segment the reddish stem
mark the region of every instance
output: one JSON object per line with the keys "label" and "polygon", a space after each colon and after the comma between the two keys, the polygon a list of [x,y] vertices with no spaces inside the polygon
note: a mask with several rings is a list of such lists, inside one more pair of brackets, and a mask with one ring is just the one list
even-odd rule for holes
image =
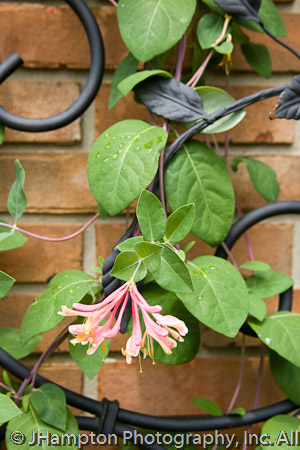
{"label": "reddish stem", "polygon": [[187,38],[186,37],[186,32],[181,39],[178,46],[178,54],[176,68],[175,74],[174,78],[178,81],[180,81],[182,73],[182,68],[185,55],[186,47],[186,42]]}
{"label": "reddish stem", "polygon": [[195,73],[191,79],[187,82],[187,86],[195,87],[196,86],[204,71],[213,54],[214,50],[211,50],[206,58],[199,68]]}
{"label": "reddish stem", "polygon": [[[164,172],[164,156],[165,150],[164,148],[160,155],[159,172],[159,178],[160,194],[160,198],[163,208],[164,209],[166,218],[167,218],[167,214],[166,207],[164,192],[164,178],[163,180]],[[163,127],[168,134],[169,129],[168,126],[168,125],[166,120],[164,120]]]}
{"label": "reddish stem", "polygon": [[109,0],[116,8],[118,5],[118,3],[114,0]]}
{"label": "reddish stem", "polygon": [[233,255],[224,241],[221,244],[221,245],[225,251],[231,261],[234,266],[238,269],[238,266]]}
{"label": "reddish stem", "polygon": [[[247,248],[250,261],[254,261],[255,260],[251,244],[248,232],[244,232],[244,236]],[[243,217],[243,214],[238,200],[236,195],[235,203],[236,201],[236,209],[238,214],[240,218]]]}

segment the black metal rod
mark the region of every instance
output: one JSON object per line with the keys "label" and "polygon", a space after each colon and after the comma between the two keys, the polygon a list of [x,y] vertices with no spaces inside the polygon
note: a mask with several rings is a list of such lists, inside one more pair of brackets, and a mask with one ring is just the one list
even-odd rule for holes
{"label": "black metal rod", "polygon": [[[80,20],[84,28],[88,38],[90,49],[90,55],[91,59],[90,68],[88,79],[81,93],[77,99],[70,107],[58,114],[47,118],[24,118],[10,113],[0,106],[0,123],[10,128],[21,131],[32,132],[41,132],[53,130],[63,127],[67,125],[82,115],[94,99],[100,87],[104,71],[104,49],[102,39],[98,25],[92,13],[83,0],[67,0],[67,2],[74,11]],[[19,66],[22,60],[17,54],[13,54],[3,62],[4,66],[0,65],[0,82],[4,80],[11,72]]]}

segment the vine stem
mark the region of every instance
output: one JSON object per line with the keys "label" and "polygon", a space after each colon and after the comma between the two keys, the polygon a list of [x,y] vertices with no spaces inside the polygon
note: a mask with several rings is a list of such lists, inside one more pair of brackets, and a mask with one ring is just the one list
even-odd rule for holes
{"label": "vine stem", "polygon": [[18,227],[17,226],[4,223],[0,222],[0,226],[6,227],[12,229],[14,229],[24,234],[37,239],[45,241],[56,242],[61,242],[69,240],[77,236],[81,233],[87,228],[99,217],[99,213],[96,213],[84,226],[74,233],[65,237],[59,238],[54,238],[42,236],[25,230]]}
{"label": "vine stem", "polygon": [[181,39],[179,43],[178,50],[178,55],[177,60],[176,69],[174,77],[177,81],[180,81],[182,73],[183,60],[184,60],[186,48],[186,40],[187,42],[186,32]]}
{"label": "vine stem", "polygon": [[298,58],[300,59],[300,53],[286,42],[280,39],[275,35],[267,28],[262,24],[260,24],[266,34],[279,44],[284,47],[292,53]]}
{"label": "vine stem", "polygon": [[[167,213],[165,200],[164,189],[164,158],[165,148],[164,148],[161,153],[160,157],[159,170],[159,180],[160,194],[160,198],[165,214],[167,220]],[[163,127],[168,134],[169,128],[166,120],[164,118]]]}
{"label": "vine stem", "polygon": [[[246,230],[243,234],[245,239],[246,244],[249,257],[250,261],[254,261],[255,260],[252,247],[251,244],[249,235],[247,231]],[[235,201],[236,205],[236,209],[238,214],[240,218],[243,217],[243,213],[241,207],[237,198],[237,195]]]}
{"label": "vine stem", "polygon": [[0,387],[1,387],[6,390],[10,392],[15,393],[15,391],[4,384],[5,383],[0,382]]}
{"label": "vine stem", "polygon": [[21,398],[24,394],[26,389],[32,379],[32,384],[34,385],[38,369],[48,356],[50,356],[57,347],[67,338],[68,334],[68,329],[64,329],[54,340],[41,355],[40,357],[23,381],[15,397],[17,404]]}
{"label": "vine stem", "polygon": [[238,267],[237,263],[232,253],[224,241],[221,244],[221,245],[225,251],[232,263],[237,270],[239,270]]}
{"label": "vine stem", "polygon": [[195,87],[197,84],[208,64],[214,52],[214,50],[211,50],[207,56],[206,58],[198,69],[193,76],[186,84],[188,86]]}
{"label": "vine stem", "polygon": [[114,0],[109,0],[116,8],[118,5],[118,3]]}

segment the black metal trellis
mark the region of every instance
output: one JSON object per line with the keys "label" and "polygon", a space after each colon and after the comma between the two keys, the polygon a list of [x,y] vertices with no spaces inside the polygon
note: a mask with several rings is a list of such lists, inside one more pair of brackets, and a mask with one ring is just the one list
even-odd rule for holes
{"label": "black metal trellis", "polygon": [[[134,427],[140,427],[150,430],[181,432],[200,431],[246,426],[257,422],[264,421],[275,415],[288,413],[296,409],[296,405],[288,399],[265,407],[246,412],[244,416],[236,415],[226,415],[218,417],[195,416],[182,418],[147,415],[119,408],[117,402],[111,402],[105,399],[99,402],[63,388],[69,405],[74,406],[82,410],[93,414],[98,417],[77,417],[79,429],[99,432],[114,433],[121,437],[124,431],[130,430]],[[91,12],[83,0],[66,0],[78,16],[84,27],[89,40],[91,55],[91,65],[88,80],[82,92],[76,101],[66,110],[52,117],[41,119],[29,119],[16,116],[8,112],[0,105],[0,123],[6,126],[20,131],[35,132],[47,131],[60,128],[70,123],[81,115],[93,100],[101,84],[104,68],[104,51],[100,32],[97,24]],[[241,234],[255,224],[269,217],[281,214],[300,214],[300,202],[292,201],[270,204],[254,210],[236,222],[232,227],[225,241],[228,247],[232,247]],[[174,154],[183,144],[186,140],[192,137],[206,126],[225,114],[232,112],[231,105],[210,116],[207,123],[197,124],[185,133],[171,145],[166,153],[166,167]],[[0,364],[11,373],[20,379],[24,379],[29,374],[29,369],[0,348]],[[108,294],[118,287],[119,281],[110,277],[110,272],[117,253],[116,249],[107,259],[103,267],[103,283],[105,287],[105,293]],[[15,53],[0,64],[0,84],[23,63],[22,59]],[[292,303],[292,289],[280,295],[279,310],[290,310]],[[262,99],[256,93],[240,101],[241,108],[253,102],[253,98]],[[136,224],[135,219],[121,240],[125,240],[133,234]],[[269,89],[267,96],[278,95],[284,87]],[[50,381],[38,375],[36,379],[36,387]],[[150,444],[144,443],[143,448],[162,449],[159,444]],[[220,246],[215,255],[224,258],[228,257]],[[246,324],[240,330],[248,334],[254,334]],[[0,432],[0,439],[4,436],[5,427],[1,427]],[[157,179],[153,189],[157,190]]]}

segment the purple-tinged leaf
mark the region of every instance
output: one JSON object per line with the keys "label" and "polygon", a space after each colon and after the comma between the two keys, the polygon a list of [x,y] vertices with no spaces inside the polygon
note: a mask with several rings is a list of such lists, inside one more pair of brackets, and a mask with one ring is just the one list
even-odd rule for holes
{"label": "purple-tinged leaf", "polygon": [[291,86],[287,87],[280,95],[277,103],[271,111],[269,115],[270,119],[281,118],[299,120],[300,118],[300,75],[297,75],[293,78]]}
{"label": "purple-tinged leaf", "polygon": [[236,19],[243,20],[252,20],[260,24],[262,22],[258,14],[259,9],[261,5],[261,0],[215,0],[215,3],[222,8],[224,12]]}
{"label": "purple-tinged leaf", "polygon": [[182,83],[175,80],[174,78],[170,79],[159,77],[152,77],[137,85],[134,90],[137,96],[147,107],[151,111],[168,119],[180,122],[188,122],[207,117],[203,109],[203,103],[201,98],[198,93],[191,88]]}

